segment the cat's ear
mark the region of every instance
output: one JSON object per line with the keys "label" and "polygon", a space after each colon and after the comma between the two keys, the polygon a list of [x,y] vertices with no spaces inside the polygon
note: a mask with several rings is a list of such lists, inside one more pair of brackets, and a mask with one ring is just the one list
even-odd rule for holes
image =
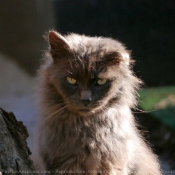
{"label": "cat's ear", "polygon": [[50,54],[51,54],[53,59],[56,60],[54,59],[59,59],[68,55],[70,48],[68,41],[60,34],[54,31],[50,31],[48,37],[48,39],[50,47]]}
{"label": "cat's ear", "polygon": [[127,65],[131,64],[130,63],[130,55],[129,51],[120,51],[122,52],[118,52],[121,56],[120,60],[121,58],[121,62],[122,61]]}
{"label": "cat's ear", "polygon": [[130,55],[128,51],[115,51],[117,52],[112,52],[108,54],[107,53],[106,59],[108,63],[108,64],[113,65],[115,65],[121,63],[121,62],[127,65],[131,64],[130,63]]}

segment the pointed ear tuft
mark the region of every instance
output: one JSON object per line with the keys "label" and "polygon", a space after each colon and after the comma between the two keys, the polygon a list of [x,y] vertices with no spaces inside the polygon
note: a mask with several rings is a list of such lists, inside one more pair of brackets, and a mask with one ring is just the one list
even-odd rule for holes
{"label": "pointed ear tuft", "polygon": [[130,57],[129,52],[124,50],[125,51],[117,51],[111,52],[107,54],[106,55],[105,57],[108,65],[117,65],[121,63],[126,63],[124,64],[129,65],[131,61],[130,62]]}
{"label": "pointed ear tuft", "polygon": [[49,42],[51,46],[67,46],[65,47],[69,48],[69,44],[67,40],[60,34],[54,31],[50,31],[49,34]]}
{"label": "pointed ear tuft", "polygon": [[62,57],[66,56],[69,52],[70,47],[68,41],[60,34],[54,31],[50,31],[49,34],[48,38],[49,40],[50,48],[50,52],[52,56],[53,59],[60,59]]}
{"label": "pointed ear tuft", "polygon": [[123,52],[118,52],[121,56],[123,62],[127,65],[131,64],[130,63],[130,57],[129,52],[125,51]]}

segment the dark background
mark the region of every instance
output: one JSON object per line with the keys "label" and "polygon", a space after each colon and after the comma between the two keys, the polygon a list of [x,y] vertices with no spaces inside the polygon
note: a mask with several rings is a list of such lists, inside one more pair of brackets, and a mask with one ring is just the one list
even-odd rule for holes
{"label": "dark background", "polygon": [[54,9],[57,19],[56,28],[62,33],[72,32],[89,35],[105,36],[115,38],[124,43],[130,51],[132,49],[132,58],[136,60],[135,73],[144,80],[147,86],[171,85],[175,84],[175,1],[171,0],[132,0],[134,1],[126,0],[121,1],[117,0],[63,0],[61,1],[54,1]]}
{"label": "dark background", "polygon": [[12,0],[8,0],[4,1],[0,1],[0,52],[4,53],[16,61],[34,77],[40,64],[40,60],[45,49],[47,49],[47,45],[42,36],[50,29],[55,29],[64,34],[72,32],[89,35],[111,37],[117,39],[125,44],[129,50],[132,50],[132,57],[136,62],[134,69],[136,74],[142,79],[143,79],[147,87],[154,86],[175,85],[175,0],[121,0],[42,0],[20,0],[16,1]]}

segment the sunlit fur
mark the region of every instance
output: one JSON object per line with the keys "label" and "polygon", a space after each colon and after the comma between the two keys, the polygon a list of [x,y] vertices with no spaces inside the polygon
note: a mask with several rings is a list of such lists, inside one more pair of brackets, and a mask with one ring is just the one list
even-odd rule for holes
{"label": "sunlit fur", "polygon": [[[42,163],[39,167],[43,170],[49,170],[53,174],[66,174],[65,171],[71,171],[71,174],[78,175],[85,174],[129,175],[161,175],[160,168],[156,157],[145,143],[138,131],[131,111],[136,105],[137,91],[141,82],[132,72],[132,62],[129,53],[121,43],[113,39],[100,37],[89,37],[75,34],[71,34],[64,37],[54,31],[50,31],[48,39],[50,46],[38,74],[39,85],[40,113],[38,135],[38,147],[39,157]],[[87,96],[91,96],[91,100],[87,106],[84,106],[81,100],[83,93],[87,93]],[[74,85],[66,84],[66,77],[72,77],[77,80],[78,84]],[[94,83],[99,78],[109,80],[103,85],[99,86]]]}

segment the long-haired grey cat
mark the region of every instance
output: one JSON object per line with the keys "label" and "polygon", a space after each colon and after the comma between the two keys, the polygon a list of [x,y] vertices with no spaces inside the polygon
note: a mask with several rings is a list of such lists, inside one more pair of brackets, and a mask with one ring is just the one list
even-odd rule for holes
{"label": "long-haired grey cat", "polygon": [[49,46],[49,50],[46,54],[45,60],[39,71],[39,86],[40,108],[40,114],[38,134],[38,150],[41,161],[41,170],[45,170],[50,174],[69,174],[78,175],[85,174],[128,175],[161,175],[160,167],[157,158],[143,139],[137,128],[131,109],[135,107],[137,102],[136,97],[137,91],[141,82],[132,72],[132,61],[129,53],[121,43],[113,39],[100,37],[88,37],[83,35],[73,34],[64,36],[54,31],[50,31],[48,35]]}

